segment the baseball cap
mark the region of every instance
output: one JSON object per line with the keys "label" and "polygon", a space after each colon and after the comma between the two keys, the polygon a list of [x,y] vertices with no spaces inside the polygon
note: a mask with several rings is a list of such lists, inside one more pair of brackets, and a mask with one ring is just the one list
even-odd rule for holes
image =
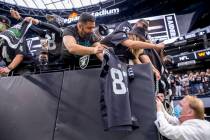
{"label": "baseball cap", "polygon": [[1,22],[7,25],[7,27],[10,27],[11,23],[10,19],[5,16],[1,15],[0,16],[0,22]]}

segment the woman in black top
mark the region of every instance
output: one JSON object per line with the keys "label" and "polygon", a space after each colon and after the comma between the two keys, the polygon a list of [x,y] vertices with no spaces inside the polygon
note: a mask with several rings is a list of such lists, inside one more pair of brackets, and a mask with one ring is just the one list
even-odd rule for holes
{"label": "woman in black top", "polygon": [[[114,31],[103,39],[102,38],[101,44],[103,44],[114,49],[115,53],[119,58],[121,61],[128,64],[130,59],[135,64],[139,64],[143,62],[143,63],[146,62],[139,59],[140,57],[141,59],[141,54],[143,54],[143,49],[146,48],[157,48],[159,49],[164,48],[164,44],[155,44],[149,43],[142,41],[142,33],[145,32],[141,29],[137,27],[132,29],[130,23],[126,21],[118,25]],[[160,79],[160,75],[157,69],[153,66],[153,70],[155,73],[157,78]],[[150,60],[147,61],[151,62]]]}

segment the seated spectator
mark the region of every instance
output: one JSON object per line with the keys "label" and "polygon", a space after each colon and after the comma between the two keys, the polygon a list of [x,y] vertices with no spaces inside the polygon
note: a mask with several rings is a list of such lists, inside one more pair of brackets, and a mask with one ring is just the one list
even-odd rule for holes
{"label": "seated spectator", "polygon": [[204,120],[204,105],[202,101],[196,97],[187,95],[179,102],[181,109],[181,114],[179,118],[174,117],[168,114],[165,110],[161,102],[157,97],[156,101],[157,113],[157,118],[155,122],[155,124],[162,135],[169,139],[178,140],[209,140],[210,136],[210,122]]}

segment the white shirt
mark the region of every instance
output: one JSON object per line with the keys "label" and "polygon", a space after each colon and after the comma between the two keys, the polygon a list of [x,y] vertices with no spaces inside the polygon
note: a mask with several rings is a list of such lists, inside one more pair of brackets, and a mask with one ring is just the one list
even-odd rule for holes
{"label": "white shirt", "polygon": [[160,133],[167,138],[173,140],[210,140],[210,122],[209,122],[205,120],[196,119],[192,119],[185,121],[181,124],[180,124],[178,119],[175,117],[171,116],[163,111],[164,112],[159,111],[161,112],[157,112],[157,120],[155,121],[155,125],[156,125]]}

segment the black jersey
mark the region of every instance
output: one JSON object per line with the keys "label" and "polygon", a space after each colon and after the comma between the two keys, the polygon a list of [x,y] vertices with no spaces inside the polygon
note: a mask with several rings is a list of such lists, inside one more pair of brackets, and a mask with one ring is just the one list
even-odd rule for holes
{"label": "black jersey", "polygon": [[122,62],[127,63],[129,62],[129,58],[131,60],[135,59],[135,57],[130,51],[128,47],[122,45],[121,43],[126,40],[129,39],[127,34],[131,29],[131,25],[127,22],[128,21],[124,22],[118,25],[114,31],[114,32],[104,38],[101,42],[101,44],[103,44],[109,47],[111,47],[113,48],[115,53],[119,58]]}
{"label": "black jersey", "polygon": [[[61,28],[57,27],[54,25],[50,23],[47,23],[40,21],[41,22],[37,25],[40,27],[34,26],[36,25],[31,25],[29,31],[31,30],[34,33],[38,34],[40,37],[45,38],[48,40],[48,50],[49,64],[57,64],[60,59],[61,50],[62,46],[62,36],[63,32]],[[22,17],[20,20],[24,20]],[[30,32],[28,35],[30,36]]]}
{"label": "black jersey", "polygon": [[130,97],[128,87],[128,74],[129,74],[133,75],[129,68],[129,73],[128,72],[128,68],[126,64],[121,62],[114,53],[113,51],[108,51],[104,54],[104,58],[102,67],[102,71],[100,76],[101,86],[101,99],[100,101],[101,105],[102,117],[104,122],[105,130],[121,130],[130,131],[137,127],[135,121],[135,117],[132,116],[131,106],[130,101]]}
{"label": "black jersey", "polygon": [[6,63],[7,65],[13,61],[13,60],[16,56],[16,55],[20,54],[24,56],[26,56],[28,51],[28,48],[26,46],[26,42],[20,43],[16,49],[14,49],[10,47],[7,46],[9,46],[7,42],[1,39],[0,42],[0,59],[3,59]]}

